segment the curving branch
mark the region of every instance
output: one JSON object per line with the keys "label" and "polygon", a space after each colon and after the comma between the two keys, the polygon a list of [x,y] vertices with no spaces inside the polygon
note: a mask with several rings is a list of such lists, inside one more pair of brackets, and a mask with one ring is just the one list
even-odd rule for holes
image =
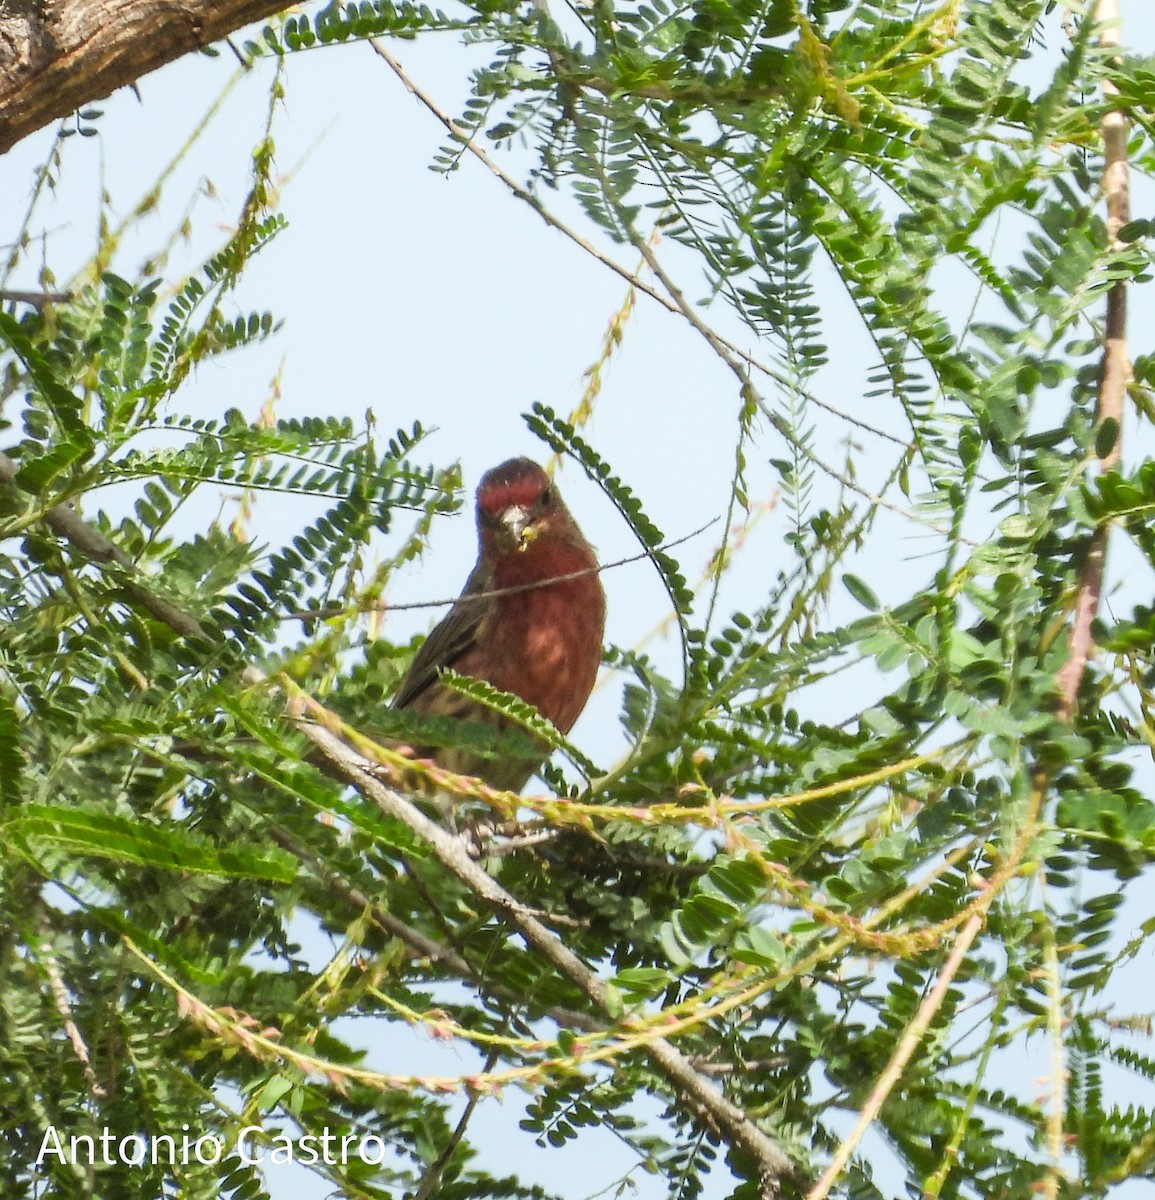
{"label": "curving branch", "polygon": [[44,126],[110,94],[171,61],[215,43],[241,27],[266,18],[288,7],[285,0],[7,0],[0,4],[0,154]]}

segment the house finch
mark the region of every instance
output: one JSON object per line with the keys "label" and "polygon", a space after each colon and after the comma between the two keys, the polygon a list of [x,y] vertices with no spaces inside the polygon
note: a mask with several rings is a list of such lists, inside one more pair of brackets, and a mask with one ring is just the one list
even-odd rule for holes
{"label": "house finch", "polygon": [[[606,603],[594,553],[542,467],[521,456],[493,468],[481,478],[475,502],[480,554],[459,599],[422,645],[393,699],[392,708],[483,723],[502,731],[514,723],[438,681],[442,667],[486,681],[529,702],[563,734],[570,730],[586,704],[600,663]],[[455,773],[478,776],[492,787],[518,792],[549,754],[543,743],[540,758],[488,758],[465,749],[415,747],[416,753]],[[472,596],[501,589],[522,589],[474,600]],[[585,571],[576,578],[557,578]]]}

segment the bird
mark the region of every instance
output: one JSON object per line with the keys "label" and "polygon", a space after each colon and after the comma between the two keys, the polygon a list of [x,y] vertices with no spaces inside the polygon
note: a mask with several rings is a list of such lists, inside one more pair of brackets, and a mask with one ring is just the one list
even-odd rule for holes
{"label": "bird", "polygon": [[[563,734],[568,733],[583,710],[594,685],[602,656],[606,603],[596,556],[544,468],[528,457],[514,457],[484,473],[475,492],[478,557],[457,601],[421,645],[391,702],[391,709],[481,723],[502,732],[518,726],[506,717],[455,690],[439,678],[443,668],[484,681],[531,704]],[[453,773],[477,777],[494,789],[519,793],[549,755],[549,746],[538,740],[540,756],[486,755],[464,747],[413,747],[413,754]]]}

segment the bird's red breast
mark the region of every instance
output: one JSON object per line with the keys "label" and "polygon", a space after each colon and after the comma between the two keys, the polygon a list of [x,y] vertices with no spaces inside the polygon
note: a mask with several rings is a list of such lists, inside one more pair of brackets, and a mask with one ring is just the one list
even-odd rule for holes
{"label": "bird's red breast", "polygon": [[461,673],[481,678],[533,705],[563,733],[569,732],[579,716],[592,690],[600,663],[605,615],[604,592],[598,574],[589,572],[598,565],[588,544],[545,535],[532,541],[524,551],[498,554],[492,564],[491,587],[497,589],[531,587],[493,598],[491,608],[483,620],[485,631],[453,667]]}

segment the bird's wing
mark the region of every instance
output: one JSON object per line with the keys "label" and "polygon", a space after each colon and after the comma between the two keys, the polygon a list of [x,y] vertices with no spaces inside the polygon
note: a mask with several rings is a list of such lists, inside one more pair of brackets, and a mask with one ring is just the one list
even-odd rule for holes
{"label": "bird's wing", "polygon": [[439,668],[453,667],[460,656],[475,643],[480,627],[492,609],[492,601],[468,599],[473,594],[488,590],[491,584],[490,572],[479,562],[471,573],[460,597],[445,617],[430,633],[418,651],[391,702],[391,708],[404,709],[437,680]]}

